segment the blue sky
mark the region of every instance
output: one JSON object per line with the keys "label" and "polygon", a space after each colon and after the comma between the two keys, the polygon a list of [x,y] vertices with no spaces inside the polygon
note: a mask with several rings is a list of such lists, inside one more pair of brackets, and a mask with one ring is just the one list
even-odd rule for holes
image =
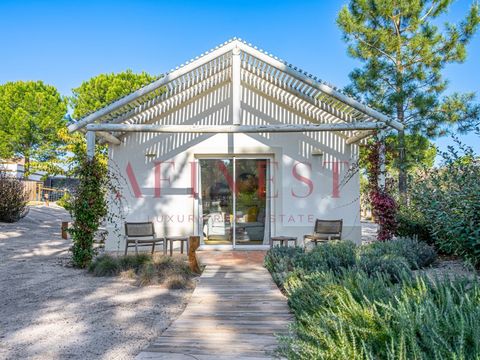
{"label": "blue sky", "polygon": [[[153,74],[160,74],[194,57],[232,37],[239,37],[248,41],[340,87],[348,85],[348,74],[359,63],[347,56],[345,44],[335,22],[338,11],[346,1],[282,1],[252,1],[248,0],[232,1],[34,1],[24,0],[20,1],[0,0],[0,83],[17,80],[42,80],[57,87],[62,94],[67,95],[84,80],[103,72],[118,72],[128,68],[138,71],[144,70]],[[469,46],[468,62],[449,66],[445,73],[452,91],[480,91],[480,72],[478,68],[480,53],[480,33]],[[453,21],[459,20],[466,11],[472,0],[457,0],[444,20]],[[462,138],[480,153],[480,140],[472,135]],[[442,149],[451,142],[447,137],[436,142]]]}

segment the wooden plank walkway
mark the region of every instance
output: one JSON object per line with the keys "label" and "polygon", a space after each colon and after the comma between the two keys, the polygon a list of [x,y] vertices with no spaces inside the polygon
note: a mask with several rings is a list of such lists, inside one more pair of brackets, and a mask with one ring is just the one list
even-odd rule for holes
{"label": "wooden plank walkway", "polygon": [[275,334],[285,333],[288,324],[292,318],[285,298],[273,282],[267,270],[256,262],[221,264],[212,264],[208,263],[185,310],[157,340],[137,356],[137,359],[167,359],[172,360],[195,359],[203,360],[210,359],[223,359],[227,360],[242,359],[254,360],[271,359],[278,344]]}

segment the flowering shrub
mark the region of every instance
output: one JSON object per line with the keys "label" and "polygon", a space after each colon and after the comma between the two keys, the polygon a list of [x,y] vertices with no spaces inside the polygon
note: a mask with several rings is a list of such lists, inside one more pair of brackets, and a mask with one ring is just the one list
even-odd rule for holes
{"label": "flowering shrub", "polygon": [[16,222],[28,212],[27,203],[27,196],[23,182],[15,177],[8,176],[5,171],[0,171],[0,221],[5,222]]}
{"label": "flowering shrub", "polygon": [[386,191],[378,190],[374,190],[370,192],[370,199],[372,207],[372,211],[377,223],[380,225],[377,236],[378,240],[383,241],[392,239],[395,234],[398,225],[396,216],[397,210],[397,206],[396,202],[393,197],[389,195]]}

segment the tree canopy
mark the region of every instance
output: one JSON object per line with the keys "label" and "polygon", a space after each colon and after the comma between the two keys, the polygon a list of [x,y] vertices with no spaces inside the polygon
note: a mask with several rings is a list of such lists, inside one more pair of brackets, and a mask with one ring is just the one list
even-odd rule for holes
{"label": "tree canopy", "polygon": [[59,130],[65,127],[66,122],[65,115],[67,111],[67,102],[58,92],[55,87],[45,84],[41,81],[11,82],[0,85],[0,158],[6,159],[20,157],[25,158],[25,175],[30,174],[32,165],[36,168],[42,167],[42,163],[57,158],[61,153],[61,146],[62,141],[58,136]]}
{"label": "tree canopy", "polygon": [[[73,111],[72,116],[77,120],[103,107],[120,98],[129,94],[155,80],[158,78],[145,72],[135,73],[130,70],[118,73],[99,74],[82,83],[80,86],[72,90],[73,95],[70,99],[70,103]],[[69,157],[66,161],[70,168],[78,162],[78,156],[83,156],[86,152],[86,146],[83,134],[79,133],[70,134],[67,131],[60,133],[68,145],[68,152],[77,156]],[[105,151],[105,146],[97,146],[96,149],[98,158],[101,164],[106,164]]]}
{"label": "tree canopy", "polygon": [[[429,168],[433,167],[437,151],[433,143],[427,138],[419,134],[406,134],[405,139],[406,158],[405,159],[405,169],[409,172],[415,169],[425,168]],[[394,171],[398,171],[399,166],[398,162],[398,158],[395,151],[398,147],[398,137],[392,134],[388,136],[385,140],[388,149],[392,149],[386,153],[387,159],[387,170],[391,172]]]}
{"label": "tree canopy", "polygon": [[119,73],[114,73],[102,74],[95,76],[88,80],[83,82],[80,86],[72,90],[73,96],[69,99],[73,110],[73,118],[79,119],[140,88],[158,78],[145,72],[135,73],[130,70],[127,70]]}
{"label": "tree canopy", "polygon": [[[408,133],[421,133],[427,136],[437,136],[445,133],[445,127],[453,123],[467,124],[480,116],[480,106],[474,103],[475,94],[446,93],[448,83],[441,72],[448,63],[462,63],[466,58],[466,47],[477,29],[480,19],[478,6],[473,4],[463,20],[458,24],[446,23],[443,29],[437,26],[440,16],[447,13],[453,0],[350,0],[349,5],[342,8],[337,19],[337,23],[343,32],[349,54],[363,63],[362,67],[356,69],[350,74],[351,84],[346,90],[382,112],[405,125]],[[398,144],[399,188],[402,193],[406,190],[407,150],[405,143],[405,132],[400,131],[398,135]]]}

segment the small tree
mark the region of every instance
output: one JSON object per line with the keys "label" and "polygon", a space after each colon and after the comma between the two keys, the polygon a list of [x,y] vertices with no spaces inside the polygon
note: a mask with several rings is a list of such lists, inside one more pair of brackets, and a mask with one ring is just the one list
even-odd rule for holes
{"label": "small tree", "polygon": [[0,221],[5,222],[13,222],[17,221],[27,213],[27,196],[23,182],[15,177],[8,176],[5,171],[0,170]]}

